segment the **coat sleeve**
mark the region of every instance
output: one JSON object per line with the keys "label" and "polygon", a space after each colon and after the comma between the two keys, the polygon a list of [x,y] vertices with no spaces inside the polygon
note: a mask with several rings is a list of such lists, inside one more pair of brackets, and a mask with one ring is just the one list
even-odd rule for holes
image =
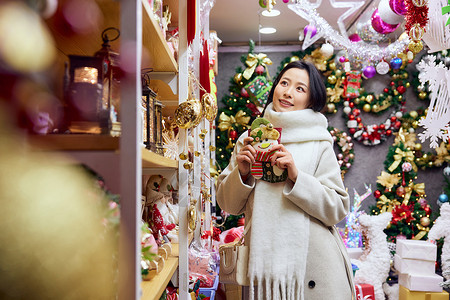
{"label": "coat sleeve", "polygon": [[218,179],[216,195],[216,199],[221,209],[231,214],[236,215],[244,213],[247,201],[255,186],[255,180],[251,175],[244,184],[240,175],[237,163],[235,159],[236,155],[243,146],[243,140],[248,134],[247,132],[240,136],[237,142],[231,157],[230,162],[226,169],[219,175]]}
{"label": "coat sleeve", "polygon": [[348,213],[350,204],[348,194],[341,179],[340,169],[332,145],[326,142],[321,154],[319,156],[317,167],[313,176],[299,169],[296,184],[286,184],[283,192],[285,196],[298,206],[309,215],[319,220],[327,226],[331,226],[336,224],[342,220]]}

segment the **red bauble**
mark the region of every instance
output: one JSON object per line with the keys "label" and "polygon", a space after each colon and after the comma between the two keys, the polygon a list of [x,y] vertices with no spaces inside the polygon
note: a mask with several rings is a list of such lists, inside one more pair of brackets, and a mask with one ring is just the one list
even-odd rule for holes
{"label": "red bauble", "polygon": [[388,87],[387,89],[386,87],[384,90],[385,93],[388,93],[389,91]]}
{"label": "red bauble", "polygon": [[378,126],[376,124],[372,126],[372,128],[375,132],[376,131],[378,130]]}
{"label": "red bauble", "polygon": [[355,118],[355,116],[353,115],[349,115],[349,120],[354,120]]}
{"label": "red bauble", "polygon": [[241,217],[243,218],[238,219],[237,224],[239,226],[244,226],[245,224],[245,217]]}
{"label": "red bauble", "polygon": [[405,86],[402,85],[397,87],[397,91],[401,94],[402,94],[406,92],[406,90]]}
{"label": "red bauble", "polygon": [[360,110],[356,108],[354,109],[353,110],[353,115],[358,116],[360,115]]}
{"label": "red bauble", "polygon": [[397,129],[401,127],[401,122],[400,121],[396,121],[394,125],[396,127],[394,128],[398,128]]}
{"label": "red bauble", "polygon": [[426,205],[424,208],[424,210],[428,216],[429,215],[431,214],[431,209],[429,205]]}
{"label": "red bauble", "polygon": [[380,130],[385,130],[385,125],[384,124],[380,124],[379,127]]}
{"label": "red bauble", "polygon": [[394,86],[395,84],[392,80],[390,83],[390,86]]}
{"label": "red bauble", "polygon": [[350,102],[349,105],[350,108],[353,108],[355,106],[354,102]]}
{"label": "red bauble", "polygon": [[379,190],[375,190],[374,193],[374,197],[378,199],[380,196],[381,198],[381,192]]}
{"label": "red bauble", "polygon": [[234,130],[230,130],[229,134],[229,138],[234,139],[238,138],[237,137],[237,132]]}
{"label": "red bauble", "polygon": [[369,135],[368,134],[367,132],[363,132],[362,135],[363,139],[367,139]]}
{"label": "red bauble", "polygon": [[402,197],[404,197],[406,192],[404,187],[403,186],[399,186],[396,190],[396,192],[397,196]]}
{"label": "red bauble", "polygon": [[264,66],[260,65],[259,65],[255,68],[255,72],[259,75],[262,75],[263,74],[265,70]]}
{"label": "red bauble", "polygon": [[391,130],[387,130],[386,133],[387,136],[389,136],[393,133],[392,132]]}
{"label": "red bauble", "polygon": [[361,123],[362,119],[359,117],[357,118],[356,119],[357,123]]}
{"label": "red bauble", "polygon": [[353,134],[351,135],[355,134],[356,130],[355,128],[350,128],[349,130],[350,134]]}
{"label": "red bauble", "polygon": [[392,116],[390,119],[392,124],[394,122],[398,119],[395,117],[395,116]]}

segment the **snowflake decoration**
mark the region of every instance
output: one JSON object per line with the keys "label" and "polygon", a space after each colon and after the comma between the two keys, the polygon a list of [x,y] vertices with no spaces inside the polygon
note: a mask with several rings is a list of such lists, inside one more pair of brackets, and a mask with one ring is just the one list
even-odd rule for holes
{"label": "snowflake decoration", "polygon": [[422,87],[428,80],[431,100],[426,118],[420,120],[418,124],[424,128],[424,132],[417,135],[422,142],[429,138],[430,140],[430,147],[434,148],[438,148],[438,139],[448,140],[449,136],[448,129],[449,131],[450,111],[450,70],[448,70],[442,62],[436,64],[436,56],[428,56],[421,60],[417,66],[417,68],[420,72],[419,77]]}

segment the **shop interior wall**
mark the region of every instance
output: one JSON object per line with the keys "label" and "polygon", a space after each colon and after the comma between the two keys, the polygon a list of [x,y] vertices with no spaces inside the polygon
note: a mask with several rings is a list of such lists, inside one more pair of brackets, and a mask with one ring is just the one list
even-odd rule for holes
{"label": "shop interior wall", "polygon": [[[344,183],[347,188],[353,204],[354,189],[360,195],[366,192],[365,184],[371,185],[373,192],[376,188],[376,181],[378,177],[384,169],[384,163],[389,147],[394,143],[394,137],[389,137],[387,140],[376,146],[366,146],[356,141],[354,143],[354,147],[355,159],[353,165],[345,176]],[[223,96],[229,92],[230,80],[235,75],[237,67],[244,67],[240,60],[241,56],[247,54],[248,48],[244,51],[240,49],[235,52],[221,51],[219,46],[218,63],[218,74],[216,78],[217,92],[217,96],[219,107],[223,106],[222,100]],[[425,182],[426,199],[434,212],[439,212],[439,207],[437,204],[437,199],[442,192],[445,184],[443,172],[443,167],[428,169],[418,171],[418,177],[415,183]],[[391,80],[388,75],[383,76],[377,75],[369,80],[364,80],[363,85],[367,92],[381,93]],[[274,52],[264,51],[274,63],[268,67],[270,76],[278,74],[281,61],[290,56],[292,52],[301,49],[294,50],[290,47],[285,51]],[[415,95],[411,86],[405,94],[406,99],[406,107],[408,111],[422,107],[426,108],[428,104],[418,99]],[[330,125],[343,131],[347,130],[344,119],[342,115],[342,108],[340,108],[336,114],[327,114],[326,116]],[[379,124],[387,118],[391,111],[390,110],[379,116],[374,116],[363,113],[363,119],[366,124]],[[376,203],[376,198],[372,195],[362,202],[361,209],[369,213],[369,207]],[[424,151],[430,151],[428,139],[422,146]],[[415,66],[415,62],[407,67],[411,76]],[[257,46],[254,52],[260,53]],[[335,145],[335,150],[337,153],[338,149]],[[420,128],[416,133],[421,132]]]}

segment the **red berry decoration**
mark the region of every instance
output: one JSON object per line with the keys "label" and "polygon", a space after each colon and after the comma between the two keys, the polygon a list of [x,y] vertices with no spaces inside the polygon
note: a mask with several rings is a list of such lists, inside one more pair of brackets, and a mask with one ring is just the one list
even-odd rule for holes
{"label": "red berry decoration", "polygon": [[404,94],[406,91],[406,90],[405,86],[401,85],[402,86],[398,86],[397,89],[397,90],[400,94]]}
{"label": "red berry decoration", "polygon": [[237,137],[237,132],[234,130],[230,130],[229,134],[229,138],[234,139],[238,138]]}
{"label": "red berry decoration", "polygon": [[374,197],[378,199],[379,198],[381,197],[381,192],[379,190],[375,190],[374,193]]}
{"label": "red berry decoration", "polygon": [[389,136],[393,133],[392,132],[391,130],[387,130],[386,133],[387,136]]}

